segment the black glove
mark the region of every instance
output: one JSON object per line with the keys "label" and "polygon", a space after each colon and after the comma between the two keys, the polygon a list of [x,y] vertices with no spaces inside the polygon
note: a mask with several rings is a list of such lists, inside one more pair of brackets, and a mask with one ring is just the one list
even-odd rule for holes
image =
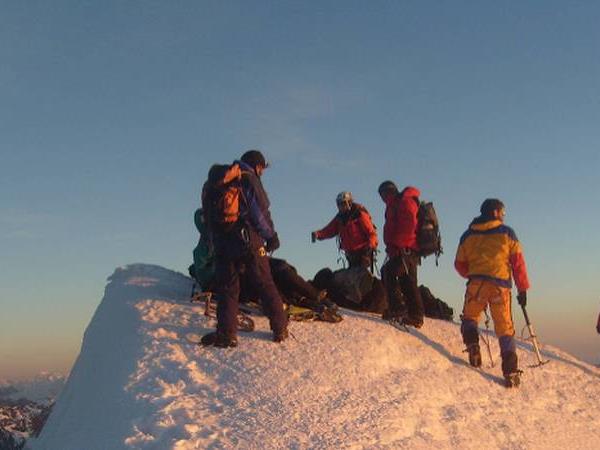
{"label": "black glove", "polygon": [[518,293],[517,298],[519,305],[522,305],[520,306],[525,307],[527,303],[527,295],[526,291],[522,291]]}
{"label": "black glove", "polygon": [[276,232],[271,238],[266,241],[266,245],[265,250],[269,253],[271,253],[278,249],[280,246],[279,238]]}
{"label": "black glove", "polygon": [[316,242],[317,238],[316,232],[311,232],[311,242],[314,243]]}

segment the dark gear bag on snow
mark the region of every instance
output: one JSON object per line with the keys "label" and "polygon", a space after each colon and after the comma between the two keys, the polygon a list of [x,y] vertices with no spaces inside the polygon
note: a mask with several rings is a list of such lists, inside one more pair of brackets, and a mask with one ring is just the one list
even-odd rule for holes
{"label": "dark gear bag on snow", "polygon": [[435,254],[436,258],[436,264],[437,266],[439,257],[443,252],[439,227],[439,224],[436,212],[432,202],[426,202],[420,201],[417,216],[418,221],[417,228],[417,242],[419,249],[419,256],[424,257]]}
{"label": "dark gear bag on snow", "polygon": [[334,282],[340,289],[345,298],[357,305],[361,304],[365,293],[369,292],[372,288],[373,282],[373,277],[365,267],[354,267],[351,268],[339,270],[333,273]]}
{"label": "dark gear bag on snow", "polygon": [[382,282],[371,274],[365,267],[356,267],[355,268],[343,269],[334,272],[327,268],[321,269],[315,276],[312,283],[319,289],[326,289],[330,299],[340,306],[356,310],[382,313],[388,306],[387,296]]}
{"label": "dark gear bag on snow", "polygon": [[242,172],[238,164],[231,165],[213,165],[209,171],[208,179],[204,185],[202,193],[202,200],[203,208],[206,220],[210,228],[227,229],[237,222],[240,216],[240,202],[243,197],[241,185]]}
{"label": "dark gear bag on snow", "polygon": [[431,318],[452,321],[454,312],[450,306],[440,299],[435,297],[431,292],[430,289],[423,285],[419,285],[419,289],[423,303],[424,311],[425,316]]}

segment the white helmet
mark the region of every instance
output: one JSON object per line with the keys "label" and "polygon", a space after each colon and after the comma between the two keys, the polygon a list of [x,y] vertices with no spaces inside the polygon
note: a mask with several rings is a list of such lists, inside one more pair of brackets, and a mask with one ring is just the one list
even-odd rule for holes
{"label": "white helmet", "polygon": [[345,191],[343,191],[338,194],[336,198],[336,202],[338,205],[344,203],[352,203],[352,201],[353,201],[351,192]]}

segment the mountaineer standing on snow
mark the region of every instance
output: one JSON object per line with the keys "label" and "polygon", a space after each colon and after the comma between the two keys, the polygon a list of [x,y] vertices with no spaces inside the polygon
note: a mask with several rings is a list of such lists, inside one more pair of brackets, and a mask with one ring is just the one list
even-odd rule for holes
{"label": "mountaineer standing on snow", "polygon": [[357,267],[363,267],[367,269],[371,269],[373,265],[373,256],[378,244],[376,231],[370,215],[364,206],[354,202],[350,192],[340,192],[336,198],[336,203],[338,208],[338,212],[334,218],[322,229],[311,233],[311,238],[312,242],[332,238],[339,235],[339,245],[341,250],[343,250],[350,268]]}
{"label": "mountaineer standing on snow", "polygon": [[385,181],[379,186],[378,191],[382,200],[386,205],[384,231],[384,240],[388,261],[382,268],[382,279],[387,291],[389,303],[389,309],[384,314],[384,318],[398,321],[403,324],[420,328],[423,324],[424,308],[417,281],[417,267],[420,263],[420,257],[418,253],[417,234],[419,200],[420,190],[410,186],[399,192],[396,185],[391,181]]}
{"label": "mountaineer standing on snow", "polygon": [[481,215],[472,220],[468,230],[461,237],[455,260],[455,268],[460,275],[468,279],[462,316],[461,333],[468,352],[470,364],[475,367],[481,367],[481,357],[479,345],[478,322],[482,312],[489,306],[494,324],[495,332],[499,340],[502,360],[502,369],[507,387],[519,386],[520,381],[513,323],[511,311],[511,273],[516,285],[518,293],[517,298],[520,305],[525,306],[527,299],[526,291],[529,287],[526,265],[520,244],[513,229],[504,225],[505,209],[504,205],[499,199],[485,199],[480,208]]}
{"label": "mountaineer standing on snow", "polygon": [[218,301],[217,306],[217,331],[206,334],[201,340],[202,345],[213,345],[217,347],[237,347],[237,318],[239,306],[240,277],[243,270],[259,294],[263,309],[269,320],[274,342],[281,342],[288,337],[287,322],[281,297],[274,283],[270,269],[268,253],[275,251],[280,245],[269,211],[270,204],[260,178],[263,172],[269,166],[259,150],[249,150],[237,161],[230,166],[213,166],[209,172],[209,178],[203,189],[202,201],[215,251],[215,284]]}

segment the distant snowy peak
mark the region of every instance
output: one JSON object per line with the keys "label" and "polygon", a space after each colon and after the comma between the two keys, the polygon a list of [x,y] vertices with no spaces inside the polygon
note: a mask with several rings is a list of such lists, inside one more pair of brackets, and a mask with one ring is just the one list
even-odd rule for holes
{"label": "distant snowy peak", "polygon": [[4,380],[0,383],[0,399],[8,399],[12,400],[25,399],[38,403],[46,404],[53,401],[57,397],[64,385],[66,380],[65,375],[58,373],[42,372],[33,377],[16,381]]}

